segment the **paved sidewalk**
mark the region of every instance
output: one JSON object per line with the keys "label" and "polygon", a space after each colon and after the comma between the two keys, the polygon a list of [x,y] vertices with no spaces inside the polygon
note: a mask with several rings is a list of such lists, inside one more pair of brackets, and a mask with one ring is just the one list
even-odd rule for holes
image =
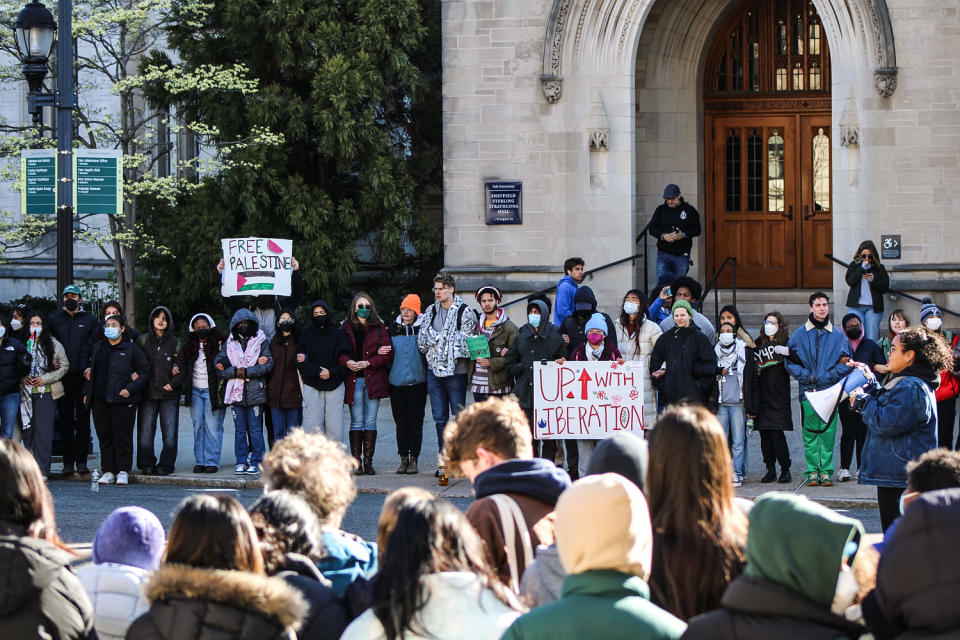
{"label": "paved sidewalk", "polygon": [[[450,478],[449,486],[440,488],[434,475],[437,467],[437,439],[428,399],[425,415],[422,452],[419,462],[420,473],[413,475],[397,475],[395,471],[399,463],[394,425],[389,399],[383,399],[378,414],[378,440],[374,458],[375,476],[355,476],[359,492],[387,494],[406,486],[417,486],[444,497],[472,497],[472,488],[467,480]],[[835,508],[867,508],[876,506],[876,491],[874,487],[858,485],[855,480],[843,483],[837,482],[831,487],[816,487],[802,486],[803,452],[799,428],[799,411],[794,384],[794,430],[786,433],[793,463],[791,484],[763,484],[758,481],[764,472],[758,434],[748,434],[748,477],[736,495],[747,498],[755,498],[769,491],[784,491],[795,492]],[[130,483],[181,485],[214,488],[260,488],[263,484],[258,476],[237,476],[232,472],[235,462],[233,453],[234,431],[232,418],[229,409],[225,417],[221,470],[216,474],[194,474],[193,439],[192,421],[188,408],[180,407],[179,453],[175,473],[164,477],[140,475],[135,469]],[[99,456],[92,456],[90,462],[91,469],[99,463]],[[161,444],[158,432],[155,450],[159,454]],[[55,480],[60,466],[56,461],[53,470]],[[349,413],[345,408],[345,424],[349,426]],[[839,471],[839,444],[835,456]]]}

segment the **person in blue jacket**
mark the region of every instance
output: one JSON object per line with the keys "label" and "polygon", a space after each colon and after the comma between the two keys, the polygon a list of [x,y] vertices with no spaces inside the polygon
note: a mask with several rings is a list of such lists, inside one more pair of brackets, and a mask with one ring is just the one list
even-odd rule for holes
{"label": "person in blue jacket", "polygon": [[564,261],[564,269],[565,275],[558,283],[554,311],[554,325],[559,328],[565,319],[574,314],[574,296],[583,280],[585,263],[581,257],[571,257]]}
{"label": "person in blue jacket", "polygon": [[940,371],[952,369],[953,363],[952,351],[944,339],[923,327],[911,327],[898,334],[893,341],[888,362],[891,378],[882,388],[865,365],[861,369],[873,384],[865,390],[854,389],[848,401],[862,417],[867,429],[858,483],[876,486],[882,527],[885,532],[899,515],[899,500],[906,486],[908,462],[937,447],[937,415],[935,393],[940,383]]}
{"label": "person in blue jacket", "polygon": [[809,297],[810,314],[806,323],[792,334],[788,343],[791,358],[783,361],[788,371],[798,382],[800,391],[801,423],[807,469],[804,473],[808,486],[831,486],[834,467],[834,451],[837,420],[836,407],[827,423],[822,420],[805,397],[804,392],[828,389],[849,373],[852,354],[849,342],[844,334],[833,326],[829,319],[829,298],[824,292],[816,292]]}

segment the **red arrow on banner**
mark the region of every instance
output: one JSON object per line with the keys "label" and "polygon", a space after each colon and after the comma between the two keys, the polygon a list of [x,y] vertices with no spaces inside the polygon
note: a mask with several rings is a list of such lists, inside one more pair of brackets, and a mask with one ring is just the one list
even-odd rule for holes
{"label": "red arrow on banner", "polygon": [[581,397],[584,401],[588,399],[588,394],[587,385],[591,378],[590,374],[585,370],[584,370],[578,380],[582,383],[581,393]]}

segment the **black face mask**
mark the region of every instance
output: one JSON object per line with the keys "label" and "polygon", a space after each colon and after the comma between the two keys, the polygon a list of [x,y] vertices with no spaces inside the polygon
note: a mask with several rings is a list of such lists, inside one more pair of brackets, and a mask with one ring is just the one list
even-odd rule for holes
{"label": "black face mask", "polygon": [[295,324],[295,320],[286,320],[278,323],[278,327],[281,332],[292,332],[294,328]]}
{"label": "black face mask", "polygon": [[593,313],[592,311],[576,311],[574,315],[575,315],[578,320],[582,323],[588,322]]}
{"label": "black face mask", "polygon": [[319,328],[325,327],[327,323],[327,315],[316,315],[312,317],[312,321],[314,325]]}
{"label": "black face mask", "polygon": [[845,329],[845,333],[848,338],[852,340],[855,340],[861,337],[862,333],[862,329],[859,325],[855,327],[850,327]]}
{"label": "black face mask", "polygon": [[79,303],[76,299],[70,298],[64,301],[64,308],[69,311],[75,311],[79,307]]}
{"label": "black face mask", "polygon": [[233,331],[234,336],[239,340],[248,339],[253,335],[255,330],[252,324],[247,322],[243,322],[237,325],[236,325]]}
{"label": "black face mask", "polygon": [[204,340],[208,339],[211,334],[211,328],[202,328],[195,331],[199,339]]}

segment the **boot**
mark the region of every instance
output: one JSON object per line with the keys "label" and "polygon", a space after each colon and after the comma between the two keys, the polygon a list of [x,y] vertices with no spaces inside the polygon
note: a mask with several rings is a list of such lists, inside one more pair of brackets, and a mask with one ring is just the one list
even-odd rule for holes
{"label": "boot", "polygon": [[409,456],[402,456],[400,464],[396,471],[397,474],[407,474],[408,470],[410,458]]}
{"label": "boot", "polygon": [[351,453],[356,462],[356,467],[354,471],[354,475],[363,475],[361,458],[363,447],[363,432],[350,430],[349,433],[349,438]]}
{"label": "boot", "polygon": [[767,467],[767,473],[762,477],[761,482],[764,483],[771,483],[778,478],[777,477],[775,466],[771,465]]}
{"label": "boot", "polygon": [[783,484],[790,483],[792,480],[789,467],[781,467],[781,473],[777,482]]}
{"label": "boot", "polygon": [[377,431],[366,430],[362,431],[363,453],[363,473],[367,475],[375,475],[376,473],[373,467],[373,459],[377,436]]}
{"label": "boot", "polygon": [[408,474],[418,474],[418,462],[416,458],[412,456],[408,456],[408,464],[406,472]]}

